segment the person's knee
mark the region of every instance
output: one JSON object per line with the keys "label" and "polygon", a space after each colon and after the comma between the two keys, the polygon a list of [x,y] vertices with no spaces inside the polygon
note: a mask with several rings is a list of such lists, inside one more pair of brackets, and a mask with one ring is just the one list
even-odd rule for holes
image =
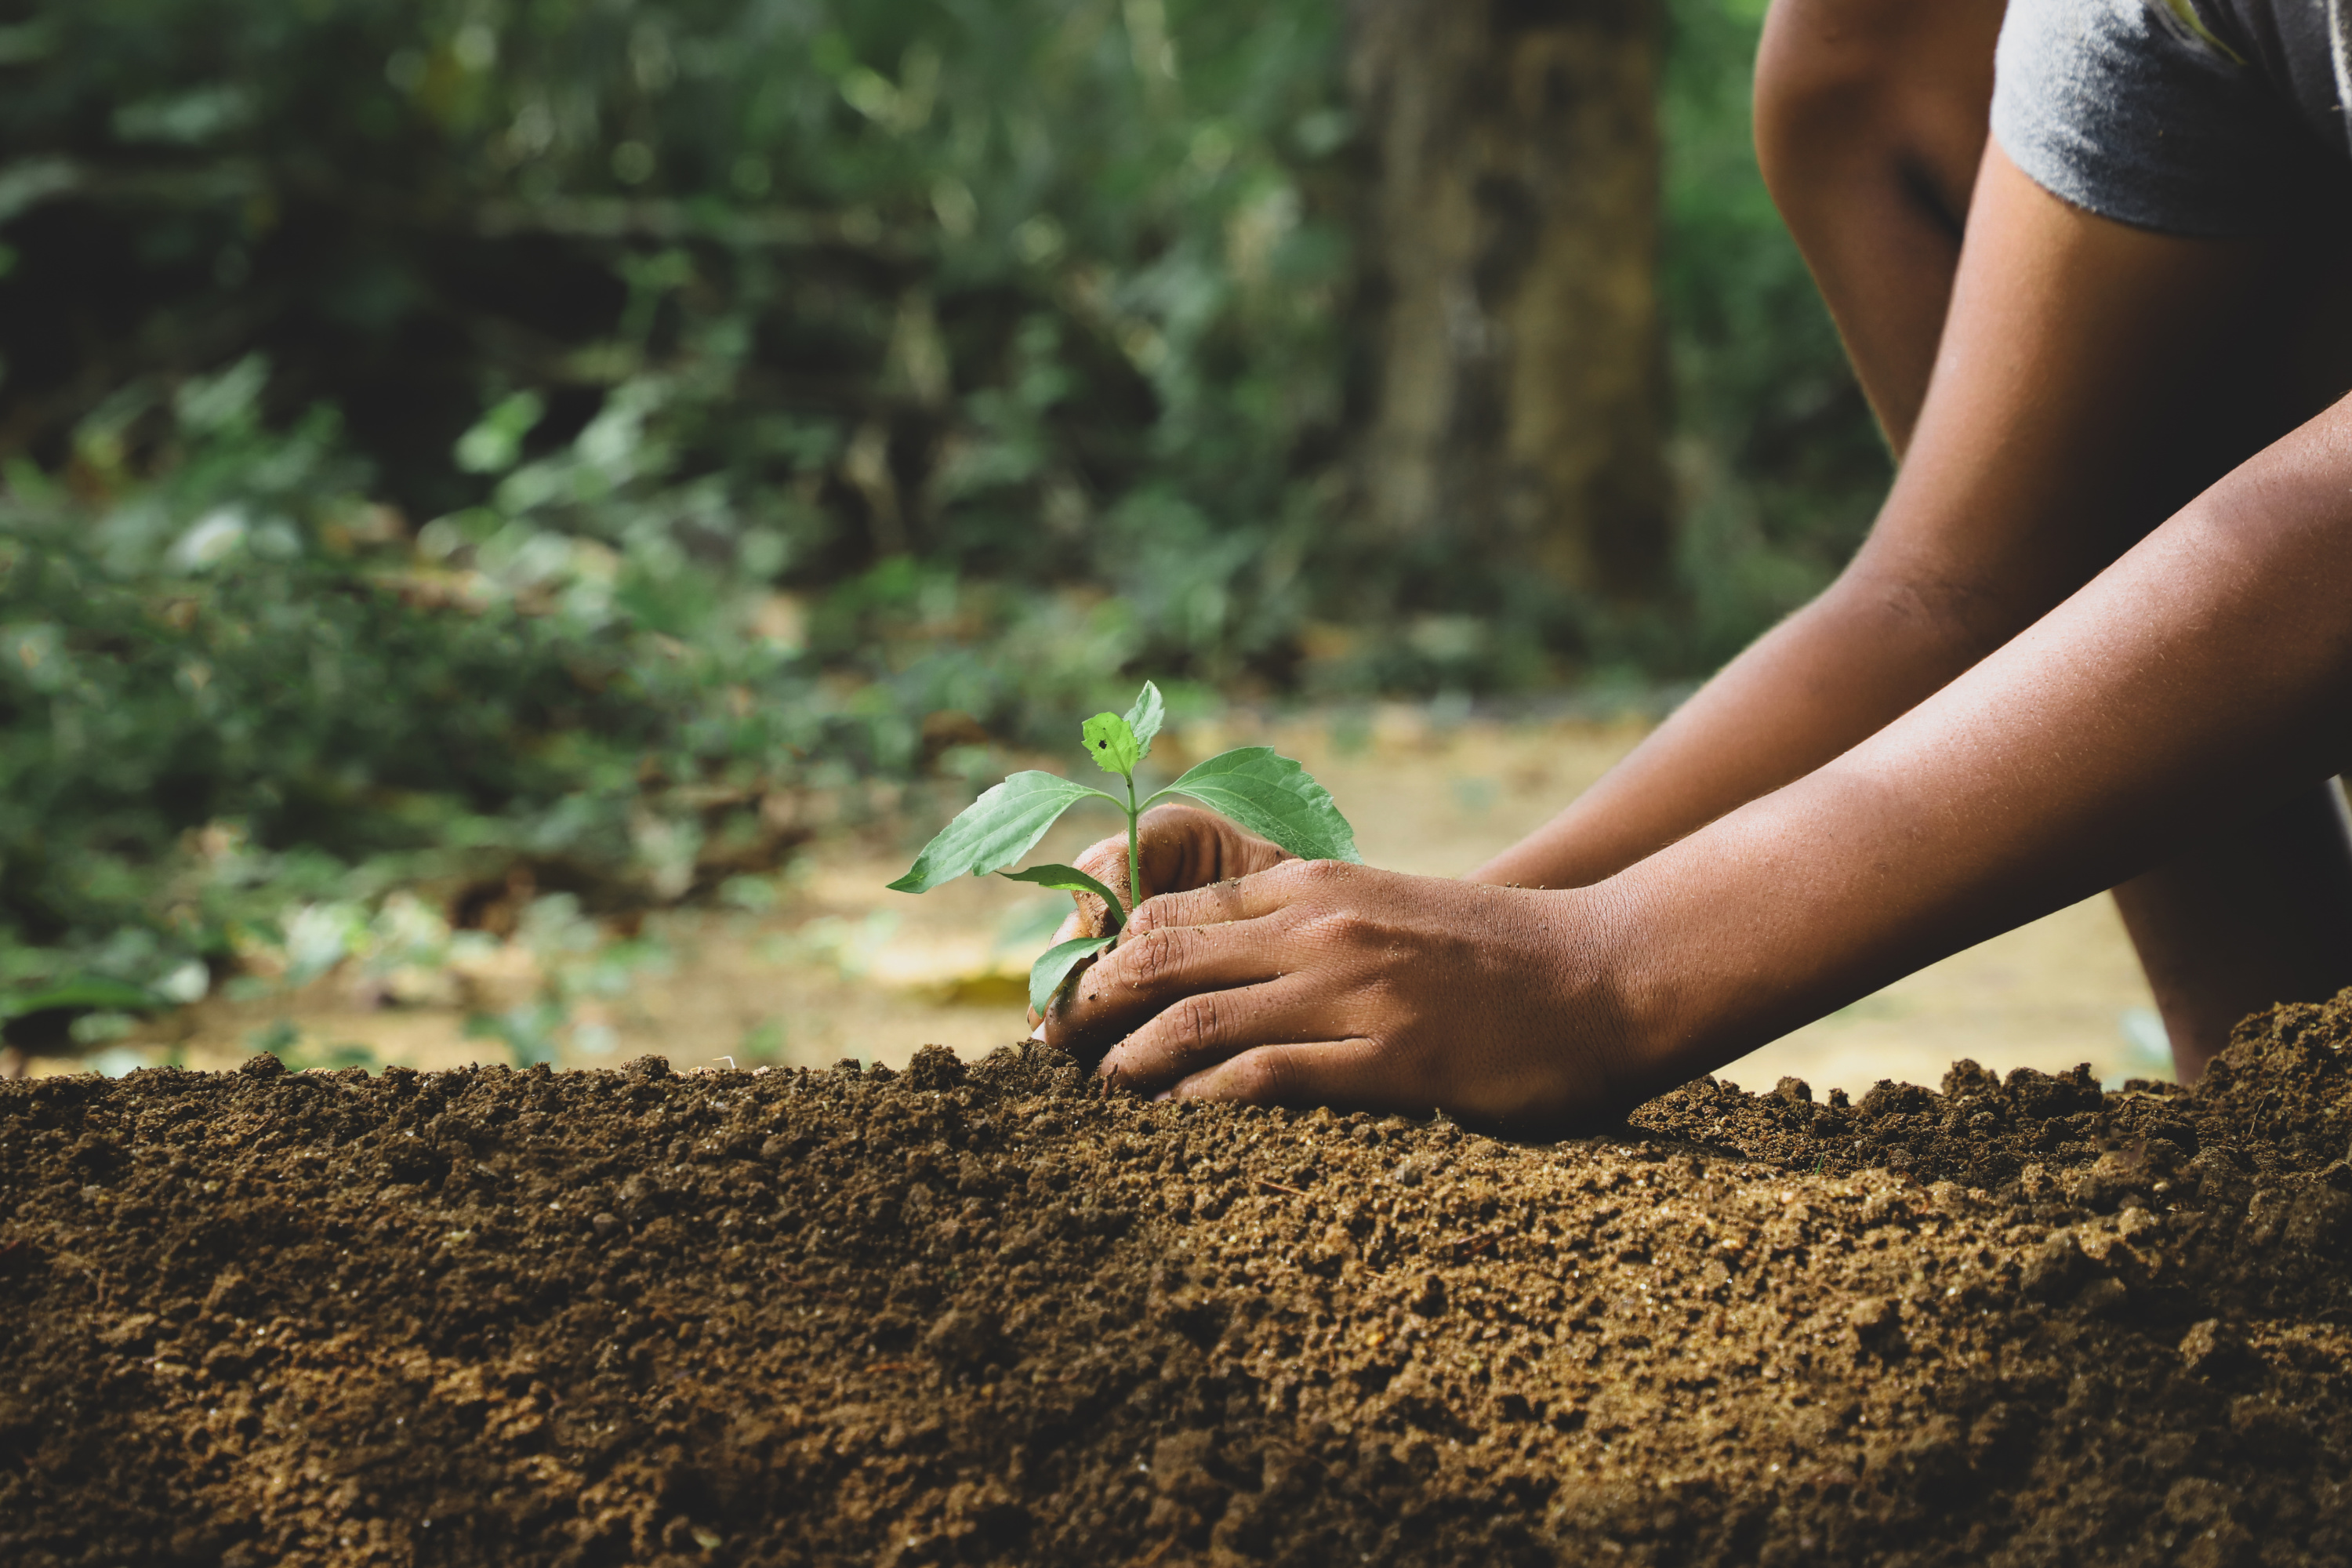
{"label": "person's knee", "polygon": [[1962,205],[1982,143],[1992,84],[1992,52],[2005,0],[1773,0],[1758,55],[1754,101],[1756,149],[1769,187],[1784,210],[1804,206],[1815,189],[1846,182],[1859,167],[1903,173],[1906,179],[1955,188]]}
{"label": "person's knee", "polygon": [[1824,151],[1851,157],[1857,147],[1884,138],[1891,128],[1886,110],[1893,86],[1902,74],[1900,15],[1912,0],[1775,0],[1769,12],[1757,58],[1754,97],[1756,144],[1765,175],[1776,195],[1822,165]]}

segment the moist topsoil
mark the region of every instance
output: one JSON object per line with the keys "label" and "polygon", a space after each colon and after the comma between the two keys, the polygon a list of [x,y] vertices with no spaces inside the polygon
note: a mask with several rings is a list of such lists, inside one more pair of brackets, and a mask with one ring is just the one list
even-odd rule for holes
{"label": "moist topsoil", "polygon": [[219,1077],[165,1070],[0,1088],[0,1563],[2341,1563],[2350,1559],[2352,1184],[2352,996],[2253,1018],[2197,1091],[1955,1067],[1940,1092],[1885,1083],[1851,1107],[1790,1080],[1760,1098],[1708,1079],[1649,1105],[1614,1136],[1529,1145],[1432,1121],[1103,1100],[1076,1062],[1029,1046],[971,1067],[929,1048],[906,1070],[674,1074],[651,1058],[619,1072],[288,1073],[268,1057]]}

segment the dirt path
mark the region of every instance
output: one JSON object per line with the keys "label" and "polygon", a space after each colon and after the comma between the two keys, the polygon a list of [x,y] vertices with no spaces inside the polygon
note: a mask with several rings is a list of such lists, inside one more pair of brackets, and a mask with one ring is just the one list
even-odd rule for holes
{"label": "dirt path", "polygon": [[11,1324],[10,1375],[0,1383],[0,1560],[12,1564],[1740,1564],[2338,1563],[2352,1556],[2352,1371],[2349,994],[2260,1021],[2198,1089],[2104,1095],[2091,1079],[1954,1068],[1944,1091],[1886,1089],[1854,1107],[1699,1085],[1652,1105],[1618,1136],[1555,1144],[1497,1141],[1446,1124],[1096,1099],[1079,1065],[1038,1048],[1000,1051],[976,1068],[933,1049],[901,1072],[510,1072],[289,1074],[266,1058],[230,1076],[160,1072],[0,1086],[0,1320]]}
{"label": "dirt path", "polygon": [[[1050,930],[1061,900],[1002,880],[961,882],[918,900],[886,891],[923,835],[910,825],[904,842],[840,835],[819,843],[777,884],[775,906],[763,912],[679,915],[653,922],[651,954],[613,987],[575,986],[556,1060],[592,1067],[656,1050],[685,1065],[827,1065],[847,1055],[901,1066],[919,1044],[943,1043],[971,1059],[1020,1036],[1025,966]],[[1995,1068],[2064,1069],[2086,1061],[2105,1082],[2170,1074],[2160,1030],[2118,920],[2104,898],[2068,910],[1935,966],[1724,1069],[1727,1078],[1764,1086],[1790,1074],[1858,1095],[1881,1078],[1932,1082],[1949,1061],[1969,1056]],[[1350,815],[1368,860],[1399,869],[1449,875],[1467,870],[1538,825],[1609,768],[1643,733],[1641,722],[1433,723],[1425,710],[1398,706],[1368,716],[1191,725],[1162,744],[1165,763],[1266,738],[1307,763]],[[394,1007],[356,1004],[350,974],[317,983],[291,999],[207,1004],[172,1022],[170,1043],[115,1054],[114,1069],[168,1059],[226,1068],[264,1044],[306,1059],[331,1060],[334,1047],[365,1047],[368,1060],[437,1068],[506,1058],[499,1039],[467,1037],[468,1017],[525,1009],[550,968],[567,961],[511,947],[475,961],[444,1004]],[[1112,823],[1081,816],[1041,847],[1040,857],[1067,857]],[[73,1070],[74,1062],[37,1063],[40,1071]]]}

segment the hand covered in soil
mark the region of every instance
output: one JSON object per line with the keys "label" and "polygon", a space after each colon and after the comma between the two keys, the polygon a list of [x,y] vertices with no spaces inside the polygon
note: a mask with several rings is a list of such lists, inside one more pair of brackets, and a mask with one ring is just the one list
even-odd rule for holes
{"label": "hand covered in soil", "polygon": [[[1144,897],[1191,890],[1266,869],[1295,858],[1271,842],[1249,834],[1218,813],[1188,805],[1166,805],[1147,812],[1138,823]],[[1124,891],[1129,886],[1128,847],[1124,835],[1113,835],[1090,847],[1073,864],[1109,888]],[[1054,943],[1103,934],[1106,912],[1099,898],[1076,893],[1077,910],[1055,932]]]}
{"label": "hand covered in soil", "polygon": [[1289,862],[1244,878],[1147,900],[1115,946],[1079,977],[1046,1024],[1047,1041],[1080,1055],[1109,1047],[1099,1069],[1105,1077],[1153,1096],[1427,1112],[1432,1107],[1512,1126],[1586,1123],[1622,1110],[1638,1098],[1616,1069],[1629,1062],[1611,988],[1596,977],[1591,893],[1528,890],[1402,874],[1334,862]]}
{"label": "hand covered in soil", "polygon": [[[1144,899],[1161,893],[1185,891],[1256,872],[1296,858],[1275,844],[1250,834],[1219,814],[1189,805],[1166,805],[1146,812],[1138,824]],[[1102,838],[1076,859],[1075,866],[1114,890],[1129,888],[1128,845],[1123,834]],[[1100,899],[1084,893],[1073,895],[1078,908],[1055,931],[1050,945],[1104,933],[1106,911]],[[1033,1011],[1028,1017],[1033,1026],[1042,1022]]]}

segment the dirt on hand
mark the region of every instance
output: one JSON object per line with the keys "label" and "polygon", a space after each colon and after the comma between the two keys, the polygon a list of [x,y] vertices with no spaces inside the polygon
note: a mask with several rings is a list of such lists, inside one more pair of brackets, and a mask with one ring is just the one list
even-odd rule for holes
{"label": "dirt on hand", "polygon": [[1617,1135],[1531,1147],[1435,1122],[1104,1100],[1077,1064],[1036,1047],[1008,1047],[974,1068],[928,1049],[906,1070],[672,1074],[656,1058],[617,1072],[286,1073],[266,1057],[226,1076],[165,1070],[0,1087],[0,1316],[11,1331],[0,1396],[0,1563],[2341,1563],[2352,1555],[2349,1252],[2352,1248],[2352,997],[2255,1018],[2196,1092],[1955,1068],[1941,1091],[1885,1084],[1852,1107],[1703,1081],[1651,1104]]}

